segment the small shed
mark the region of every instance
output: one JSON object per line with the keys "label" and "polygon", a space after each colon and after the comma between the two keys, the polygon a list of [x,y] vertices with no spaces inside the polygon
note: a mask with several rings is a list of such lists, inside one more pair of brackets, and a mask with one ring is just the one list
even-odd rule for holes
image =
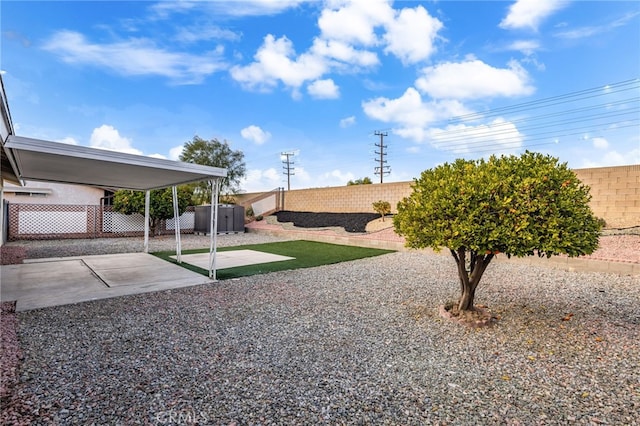
{"label": "small shed", "polygon": [[[245,210],[243,206],[235,205],[230,205],[220,204],[218,207],[217,219],[218,217],[217,233],[240,233],[245,232],[245,224],[244,220],[245,214]],[[211,205],[195,206],[195,214],[194,233],[209,234],[211,231],[211,222],[208,220],[211,214]]]}

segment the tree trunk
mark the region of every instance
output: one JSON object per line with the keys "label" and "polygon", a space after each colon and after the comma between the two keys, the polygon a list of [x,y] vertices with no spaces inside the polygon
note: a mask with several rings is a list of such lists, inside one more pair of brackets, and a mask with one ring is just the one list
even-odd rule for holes
{"label": "tree trunk", "polygon": [[466,249],[463,247],[455,251],[451,249],[451,253],[457,264],[458,271],[461,289],[461,295],[458,304],[458,311],[465,311],[473,310],[474,306],[475,291],[486,268],[492,259],[494,255],[490,253],[486,255],[479,255],[474,251],[470,251],[470,272],[466,268]]}
{"label": "tree trunk", "polygon": [[150,222],[149,226],[150,230],[150,235],[153,237],[157,236],[156,235],[158,221],[156,219],[150,218]]}
{"label": "tree trunk", "polygon": [[474,305],[475,289],[474,290],[470,284],[464,288],[458,304],[458,311],[466,311],[473,310]]}

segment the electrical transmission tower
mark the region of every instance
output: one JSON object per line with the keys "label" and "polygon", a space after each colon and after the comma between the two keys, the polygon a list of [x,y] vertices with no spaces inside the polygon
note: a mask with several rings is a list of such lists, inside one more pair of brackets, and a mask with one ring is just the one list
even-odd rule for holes
{"label": "electrical transmission tower", "polygon": [[384,144],[384,137],[388,136],[387,132],[376,131],[375,134],[376,136],[380,136],[380,144],[376,143],[375,146],[381,150],[374,153],[379,155],[379,159],[375,160],[379,162],[379,166],[375,167],[374,175],[380,175],[380,183],[383,183],[383,176],[391,173],[390,166],[385,165],[387,161],[385,159],[386,153],[384,149],[388,147]]}
{"label": "electrical transmission tower", "polygon": [[293,152],[282,152],[281,154],[281,158],[284,165],[283,167],[284,171],[285,172],[283,173],[287,175],[287,190],[290,190],[290,177],[295,174],[292,172],[296,169],[291,166],[295,163],[289,158],[295,155]]}

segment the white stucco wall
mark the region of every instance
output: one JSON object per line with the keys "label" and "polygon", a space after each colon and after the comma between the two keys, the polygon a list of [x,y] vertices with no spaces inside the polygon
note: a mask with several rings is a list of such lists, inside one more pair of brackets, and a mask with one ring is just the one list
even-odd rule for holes
{"label": "white stucco wall", "polygon": [[57,204],[100,205],[100,200],[104,195],[104,190],[102,189],[88,186],[41,182],[27,181],[25,187],[21,188],[22,191],[30,188],[39,189],[50,189],[51,193],[43,196],[41,195],[36,196],[18,195],[11,190],[18,187],[7,183],[4,188],[4,198],[11,203],[20,204]]}

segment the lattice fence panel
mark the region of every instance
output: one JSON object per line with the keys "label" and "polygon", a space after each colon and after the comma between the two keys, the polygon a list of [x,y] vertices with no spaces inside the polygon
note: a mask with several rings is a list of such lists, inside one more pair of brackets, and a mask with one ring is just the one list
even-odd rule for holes
{"label": "lattice fence panel", "polygon": [[104,209],[103,214],[102,232],[109,233],[121,233],[140,232],[144,232],[144,216],[140,214],[133,214],[129,215]]}
{"label": "lattice fence panel", "polygon": [[[193,230],[195,223],[195,211],[187,211],[179,217],[179,222],[181,231]],[[166,220],[166,230],[175,230],[175,221],[174,218]]]}
{"label": "lattice fence panel", "polygon": [[94,226],[97,206],[83,205],[47,205],[25,204],[10,204],[8,213],[9,225],[8,235],[11,240],[20,239],[79,238],[93,236],[95,231]]}
{"label": "lattice fence panel", "polygon": [[[140,236],[144,234],[144,216],[140,214],[127,215],[113,211],[112,206],[84,205],[58,205],[16,204],[10,203],[8,207],[8,229],[7,236],[10,241],[19,240],[81,238]],[[195,212],[193,207],[188,207],[186,212],[179,219],[182,233],[193,233],[195,221]],[[160,221],[156,233],[160,235],[173,233],[175,229],[173,219],[166,221]]]}

